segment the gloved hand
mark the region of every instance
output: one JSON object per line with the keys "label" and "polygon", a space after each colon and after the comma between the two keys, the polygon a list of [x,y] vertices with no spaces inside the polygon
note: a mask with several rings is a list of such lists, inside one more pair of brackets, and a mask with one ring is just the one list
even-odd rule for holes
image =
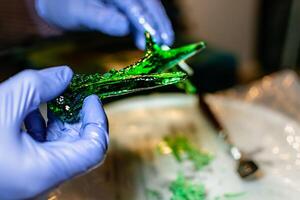
{"label": "gloved hand", "polygon": [[[52,99],[62,93],[69,83],[72,77],[72,71],[66,67],[57,67],[38,71],[30,70],[24,71],[4,82],[0,84],[0,195],[0,199],[27,199],[47,190],[72,177],[80,174],[93,167],[103,160],[105,154],[107,149],[108,142],[107,121],[105,113],[97,96],[90,96],[86,98],[82,109],[81,118],[81,122],[75,125],[65,124],[50,115],[47,127],[41,114],[38,109],[39,105]],[[25,121],[26,130],[21,130],[22,124]]]}
{"label": "gloved hand", "polygon": [[131,32],[135,37],[136,44],[140,48],[144,48],[145,44],[144,39],[144,31],[147,30],[152,34],[158,43],[163,44],[170,45],[173,43],[174,35],[171,23],[170,22],[160,1],[161,0],[36,0],[36,9],[40,16],[49,22],[62,28],[70,30],[78,30],[82,28],[86,28],[103,32],[104,33],[115,36],[124,36]]}

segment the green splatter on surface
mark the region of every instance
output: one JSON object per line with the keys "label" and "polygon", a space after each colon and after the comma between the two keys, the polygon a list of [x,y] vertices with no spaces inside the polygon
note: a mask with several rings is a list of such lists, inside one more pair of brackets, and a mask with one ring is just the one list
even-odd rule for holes
{"label": "green splatter on surface", "polygon": [[241,199],[242,196],[246,195],[246,192],[240,192],[236,193],[226,193],[221,196],[215,197],[214,200],[236,200]]}
{"label": "green splatter on surface", "polygon": [[213,156],[200,150],[189,141],[187,137],[183,136],[168,136],[170,137],[165,137],[164,140],[167,146],[171,149],[171,153],[173,154],[177,161],[182,162],[186,156],[190,161],[192,161],[196,169],[199,170],[206,166],[210,163],[213,158]]}
{"label": "green splatter on surface", "polygon": [[[191,181],[184,177],[183,173],[179,173],[177,176],[176,180],[172,181],[169,186],[169,189],[171,193],[171,197],[170,200],[208,200],[208,198],[206,194],[206,189],[204,184],[200,183],[195,183]],[[226,193],[220,196],[215,197],[212,199],[217,200],[239,200],[247,193],[245,192],[240,192],[238,193]],[[162,200],[163,198],[161,193],[155,190],[147,190],[147,199],[150,200]]]}
{"label": "green splatter on surface", "polygon": [[169,188],[172,193],[172,195],[171,200],[205,200],[206,196],[205,188],[204,185],[200,184],[195,184],[189,181],[181,174],[179,174],[176,180],[171,183]]}
{"label": "green splatter on surface", "polygon": [[[63,94],[54,100],[48,103],[48,106],[51,111],[64,122],[73,123],[79,121],[79,116],[78,115],[83,103],[84,99],[91,94],[95,94],[102,98],[117,96],[139,91],[168,85],[178,83],[186,79],[186,74],[178,70],[174,71],[174,67],[180,62],[196,54],[205,48],[205,43],[203,42],[188,45],[178,48],[168,50],[164,50],[157,44],[153,40],[150,34],[146,32],[146,49],[144,57],[134,64],[120,70],[112,70],[102,75],[98,73],[89,75],[83,74],[75,74],[69,86]],[[191,90],[193,88],[189,83],[187,89]],[[168,72],[171,68],[173,72]]]}

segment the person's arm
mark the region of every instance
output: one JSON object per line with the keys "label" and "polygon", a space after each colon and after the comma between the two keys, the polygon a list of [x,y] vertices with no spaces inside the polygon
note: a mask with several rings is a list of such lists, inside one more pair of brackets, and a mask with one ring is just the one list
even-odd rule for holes
{"label": "person's arm", "polygon": [[67,30],[74,30],[87,29],[99,31],[114,36],[123,36],[130,33],[134,35],[137,46],[144,49],[144,31],[149,30],[159,44],[171,45],[173,43],[174,35],[171,23],[170,22],[160,1],[161,0],[36,0],[36,10],[40,16],[51,24]]}
{"label": "person's arm", "polygon": [[[86,98],[82,109],[80,122],[74,125],[63,123],[48,113],[48,123],[46,124],[39,110],[39,105],[53,99],[65,90],[73,75],[72,71],[67,67],[56,67],[38,71],[32,70],[27,70],[20,73],[6,81],[0,84],[0,158],[1,162],[0,169],[0,199],[27,199],[35,196],[52,188],[66,180],[85,172],[100,163],[104,157],[109,143],[107,118],[98,97],[93,95]],[[26,130],[22,130],[22,125],[24,121]]]}

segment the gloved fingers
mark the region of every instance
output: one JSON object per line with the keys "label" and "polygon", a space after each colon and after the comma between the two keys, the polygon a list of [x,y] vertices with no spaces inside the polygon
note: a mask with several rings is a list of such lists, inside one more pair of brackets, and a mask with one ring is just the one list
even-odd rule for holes
{"label": "gloved fingers", "polygon": [[[136,43],[139,48],[144,47],[145,47],[145,44],[141,45],[141,39],[139,38],[143,37],[144,39],[144,32],[147,31],[152,35],[157,43],[162,43],[162,41],[159,33],[158,32],[159,30],[154,21],[152,17],[148,12],[144,5],[142,4],[140,0],[113,0],[113,1],[118,8],[126,15],[129,20],[130,23],[133,28],[134,34],[137,38],[135,39]],[[143,38],[143,43],[145,43],[145,41]]]}
{"label": "gloved fingers", "polygon": [[80,146],[86,146],[86,152],[89,158],[88,162],[88,168],[93,167],[98,164],[102,161],[105,155],[108,148],[109,141],[108,126],[108,122],[107,117],[103,108],[102,104],[99,99],[97,95],[91,95],[85,99],[82,110],[82,125],[80,133],[81,139],[76,142]]}
{"label": "gloved fingers", "polygon": [[38,72],[39,79],[36,84],[38,88],[38,93],[41,99],[41,101],[38,105],[41,103],[47,102],[53,99],[63,92],[66,89],[70,82],[73,76],[73,73],[71,69],[67,66],[62,66],[58,67],[55,67],[44,69],[36,72]]}
{"label": "gloved fingers", "polygon": [[[59,119],[55,116],[53,114],[49,109],[48,112],[48,124],[47,141],[72,141],[76,140],[81,137],[86,137],[85,135],[84,129],[89,126],[89,122],[93,120],[99,120],[92,125],[99,124],[100,128],[107,130],[107,126],[108,128],[106,117],[104,111],[99,109],[101,106],[101,102],[99,107],[99,101],[99,100],[97,96],[93,95],[85,99],[80,115],[81,115],[81,121],[77,123],[73,124],[64,123]],[[93,103],[85,103],[91,101]],[[103,125],[102,121],[106,122]]]}
{"label": "gloved fingers", "polygon": [[140,49],[144,50],[146,48],[145,37],[144,33],[139,31],[138,30],[135,34],[134,32],[134,39],[136,46]]}
{"label": "gloved fingers", "polygon": [[174,40],[174,33],[171,22],[170,21],[162,4],[160,0],[141,0],[148,11],[148,12],[152,17],[154,21],[155,25],[155,27],[158,27],[158,34],[160,34],[159,38],[160,37],[162,41],[162,44],[168,45],[172,45]]}
{"label": "gloved fingers", "polygon": [[58,131],[63,131],[64,129],[64,124],[60,119],[55,116],[49,108],[47,108],[47,119],[48,117],[47,125],[48,129],[54,129]]}
{"label": "gloved fingers", "polygon": [[25,119],[25,126],[27,130],[27,133],[32,136],[33,139],[40,142],[44,142],[46,139],[46,126],[45,121],[42,115],[39,110],[40,109],[37,109],[29,113]]}
{"label": "gloved fingers", "polygon": [[70,124],[62,122],[60,119],[53,115],[53,114],[48,108],[48,115],[47,113],[48,118],[47,127],[47,135],[46,140],[49,141],[72,141],[77,140],[80,136],[79,132],[80,132],[81,125],[82,123],[81,122],[73,124]]}
{"label": "gloved fingers", "polygon": [[[85,99],[82,109],[81,114],[81,122],[73,124],[64,123],[59,119],[55,116],[54,116],[50,110],[48,110],[48,124],[47,141],[73,141],[78,139],[87,137],[88,138],[95,136],[97,140],[99,136],[98,133],[100,133],[99,129],[104,130],[101,132],[107,132],[108,126],[107,118],[100,102],[99,98],[95,95],[91,95]],[[106,147],[109,140],[107,133],[103,135],[107,137],[103,140],[107,142]],[[99,135],[102,136],[102,134]]]}
{"label": "gloved fingers", "polygon": [[83,117],[82,122],[81,137],[75,141],[68,142],[64,141],[57,141],[45,143],[44,147],[51,157],[51,161],[54,165],[60,172],[65,174],[65,179],[69,178],[87,171],[101,162],[105,156],[107,150],[108,144],[108,138],[107,121],[106,116],[98,98],[99,97],[92,95],[94,96],[87,97],[84,103],[83,108]]}
{"label": "gloved fingers", "polygon": [[108,123],[106,115],[98,96],[94,95],[91,95],[85,99],[82,109],[82,124],[81,131],[80,133],[82,138],[92,139],[94,138],[95,140],[104,141],[105,143],[106,148],[107,148],[108,142]]}
{"label": "gloved fingers", "polygon": [[88,1],[86,2],[84,7],[80,7],[78,13],[79,20],[81,25],[90,29],[100,31],[107,34],[115,36],[123,36],[129,34],[129,23],[126,17],[114,7],[107,5],[109,4],[104,4],[97,0],[97,3],[93,3],[93,1]]}
{"label": "gloved fingers", "polygon": [[60,120],[48,109],[47,112],[47,119],[48,117],[47,126],[47,133],[46,140],[49,141],[55,141],[59,140],[62,136],[62,135],[65,130],[64,123]]}
{"label": "gloved fingers", "polygon": [[9,124],[12,126],[20,127],[24,120],[26,116],[34,110],[38,108],[41,103],[46,102],[54,98],[64,91],[68,85],[72,78],[73,74],[71,69],[67,67],[55,67],[38,71],[36,70],[26,70],[18,74],[6,82],[6,87],[11,89],[6,91],[6,104],[10,105],[6,113],[6,119],[10,120]]}

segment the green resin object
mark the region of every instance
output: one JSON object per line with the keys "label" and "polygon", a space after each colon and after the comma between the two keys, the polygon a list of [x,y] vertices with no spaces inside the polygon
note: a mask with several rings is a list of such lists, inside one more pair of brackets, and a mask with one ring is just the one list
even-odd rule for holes
{"label": "green resin object", "polygon": [[181,174],[179,175],[178,175],[177,179],[170,184],[170,188],[169,188],[172,193],[172,195],[171,200],[205,200],[206,198],[206,194],[204,185],[200,184],[195,184],[189,181]]}
{"label": "green resin object", "polygon": [[171,152],[176,159],[177,161],[181,162],[186,158],[192,162],[197,170],[199,170],[206,166],[211,162],[213,158],[211,155],[201,151],[189,141],[186,137],[182,136],[175,136],[171,137],[170,135],[170,137],[166,137],[164,140],[166,145],[170,148]]}
{"label": "green resin object", "polygon": [[48,108],[58,117],[64,122],[73,123],[77,122],[79,119],[79,112],[81,109],[84,99],[91,94],[96,94],[102,99],[109,97],[122,95],[130,93],[164,86],[181,82],[186,79],[187,74],[179,70],[174,71],[174,67],[180,62],[196,54],[205,48],[205,44],[204,42],[188,45],[178,48],[168,50],[164,50],[157,44],[153,40],[150,34],[146,31],[145,35],[146,39],[146,49],[144,57],[134,64],[120,70],[112,70],[104,74],[95,73],[90,75],[84,74],[75,74],[69,86],[64,93],[52,101],[48,103]]}

